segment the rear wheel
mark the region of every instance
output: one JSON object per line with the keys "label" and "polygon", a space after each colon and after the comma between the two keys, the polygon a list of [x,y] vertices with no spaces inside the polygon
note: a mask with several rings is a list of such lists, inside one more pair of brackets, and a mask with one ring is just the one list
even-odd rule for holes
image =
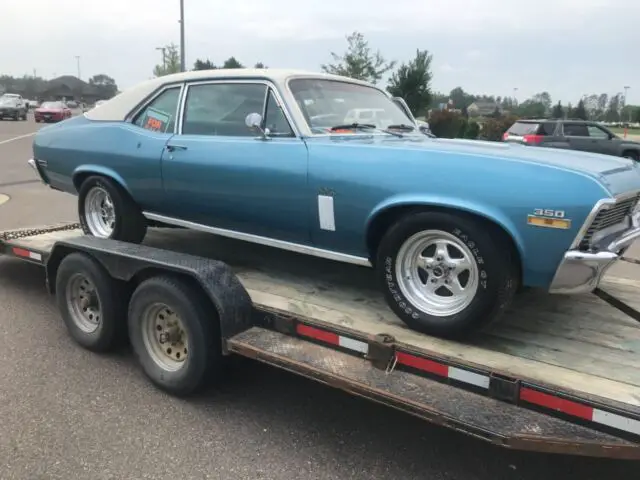
{"label": "rear wheel", "polygon": [[91,176],[81,184],[78,200],[79,219],[84,233],[101,238],[107,238],[140,244],[146,235],[147,223],[138,206],[122,188],[110,179],[99,176]]}
{"label": "rear wheel", "polygon": [[159,276],[147,280],[140,284],[133,294],[129,306],[128,320],[130,341],[136,356],[144,372],[155,385],[172,394],[182,396],[194,393],[217,379],[222,370],[222,355],[220,329],[216,316],[204,293],[194,288],[180,278],[171,276]]}
{"label": "rear wheel", "polygon": [[499,316],[508,307],[517,287],[517,266],[514,262],[509,246],[504,239],[479,221],[466,216],[439,212],[424,212],[404,217],[388,230],[379,245],[377,259],[377,274],[390,307],[409,327],[424,333],[450,338],[463,337],[483,327]]}

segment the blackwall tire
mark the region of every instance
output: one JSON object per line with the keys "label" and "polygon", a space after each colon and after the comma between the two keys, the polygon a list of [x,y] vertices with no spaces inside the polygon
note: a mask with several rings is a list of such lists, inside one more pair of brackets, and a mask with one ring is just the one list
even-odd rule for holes
{"label": "blackwall tire", "polygon": [[125,305],[124,292],[99,263],[84,253],[71,253],[63,259],[57,270],[55,282],[56,288],[56,300],[64,322],[71,336],[78,344],[91,351],[98,352],[107,352],[121,346],[126,339]]}
{"label": "blackwall tire", "polygon": [[81,227],[85,234],[103,238],[108,238],[133,243],[141,243],[146,235],[147,227],[147,222],[138,206],[123,189],[112,180],[101,176],[89,176],[81,185],[78,198],[78,214]]}
{"label": "blackwall tire", "polygon": [[484,327],[496,319],[506,310],[516,292],[518,267],[514,262],[514,257],[503,238],[484,224],[468,216],[441,212],[423,212],[409,215],[401,219],[386,232],[378,248],[376,266],[378,278],[389,306],[410,328],[427,334],[448,338],[463,338]]}
{"label": "blackwall tire", "polygon": [[220,328],[214,309],[203,292],[178,277],[168,275],[150,278],[139,285],[133,294],[129,305],[128,324],[130,342],[138,361],[147,377],[157,386],[168,393],[178,396],[187,396],[202,390],[219,379],[221,375],[223,363]]}

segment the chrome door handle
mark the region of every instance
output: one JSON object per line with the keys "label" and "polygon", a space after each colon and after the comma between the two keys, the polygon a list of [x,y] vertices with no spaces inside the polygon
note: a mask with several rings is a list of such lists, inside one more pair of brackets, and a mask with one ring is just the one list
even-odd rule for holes
{"label": "chrome door handle", "polygon": [[166,145],[166,147],[169,152],[173,152],[177,150],[187,150],[187,148],[186,146],[178,145]]}

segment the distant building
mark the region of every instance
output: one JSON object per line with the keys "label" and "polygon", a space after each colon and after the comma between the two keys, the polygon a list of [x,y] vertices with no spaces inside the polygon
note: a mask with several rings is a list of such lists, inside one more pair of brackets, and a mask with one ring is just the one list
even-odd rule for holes
{"label": "distant building", "polygon": [[72,100],[77,102],[94,103],[101,98],[99,89],[92,85],[74,76],[66,75],[51,80],[46,83],[45,88],[38,93],[38,97],[44,100]]}
{"label": "distant building", "polygon": [[477,101],[470,104],[467,108],[467,112],[470,117],[479,117],[490,116],[495,112],[497,108],[500,113],[503,113],[502,108],[497,102],[491,102]]}

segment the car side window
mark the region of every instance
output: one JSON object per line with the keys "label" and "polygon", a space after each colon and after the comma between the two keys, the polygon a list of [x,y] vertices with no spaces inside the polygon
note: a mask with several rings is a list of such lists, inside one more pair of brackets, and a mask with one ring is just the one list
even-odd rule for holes
{"label": "car side window", "polygon": [[602,129],[596,126],[590,125],[588,127],[589,136],[593,138],[602,139],[609,139],[609,134]]}
{"label": "car side window", "polygon": [[291,137],[295,135],[287,119],[272,90],[269,89],[268,97],[266,106],[266,110],[264,118],[264,128],[268,128],[271,136],[284,137]]}
{"label": "car side window", "polygon": [[572,124],[568,123],[563,126],[564,136],[589,137],[589,132],[586,125],[582,124]]}
{"label": "car side window", "polygon": [[180,87],[173,87],[165,90],[152,100],[135,118],[133,123],[142,128],[163,133],[174,132],[175,120],[180,94]]}
{"label": "car side window", "polygon": [[262,115],[267,86],[260,83],[214,83],[189,86],[186,98],[182,129],[182,134],[220,136],[231,136],[252,137],[257,134],[245,125],[246,116],[251,113],[258,113]]}

